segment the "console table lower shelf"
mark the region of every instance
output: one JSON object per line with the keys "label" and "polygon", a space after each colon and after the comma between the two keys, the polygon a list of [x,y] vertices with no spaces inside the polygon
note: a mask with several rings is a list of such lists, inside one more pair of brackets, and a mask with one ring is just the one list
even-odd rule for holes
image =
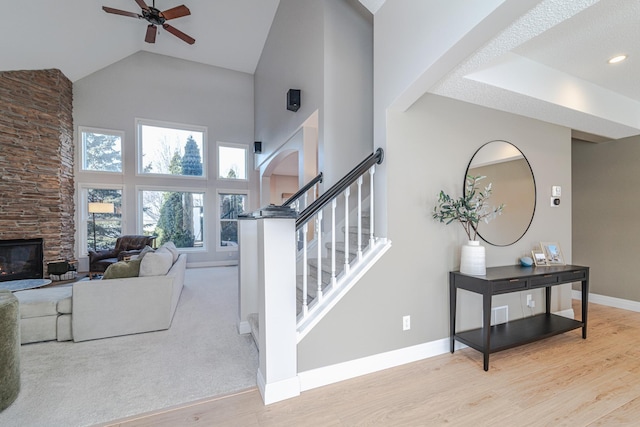
{"label": "console table lower shelf", "polygon": [[[552,314],[547,315],[546,313],[541,314],[496,325],[490,327],[490,347],[488,353],[493,353],[508,349],[533,342],[576,329],[582,328],[584,326],[583,322]],[[485,337],[483,328],[469,330],[455,333],[455,339],[460,342],[483,353],[485,352],[485,348],[484,341]]]}
{"label": "console table lower shelf", "polygon": [[[487,268],[485,276],[472,276],[455,271],[449,273],[450,303],[450,350],[452,354],[455,350],[455,340],[483,353],[483,367],[486,372],[489,368],[489,354],[504,350],[581,328],[583,340],[587,337],[588,294],[589,286],[589,267],[570,265],[539,267],[508,266]],[[491,326],[492,296],[497,295],[534,290],[535,289],[545,289],[545,312],[540,314]],[[582,308],[581,321],[564,317],[551,313],[551,302],[552,288],[558,285],[581,281]],[[482,327],[465,331],[456,331],[457,294],[461,290],[482,295]]]}

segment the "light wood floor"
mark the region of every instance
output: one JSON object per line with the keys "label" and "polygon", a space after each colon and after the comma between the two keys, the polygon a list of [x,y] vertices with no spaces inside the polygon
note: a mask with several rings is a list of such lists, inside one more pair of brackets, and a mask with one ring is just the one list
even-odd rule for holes
{"label": "light wood floor", "polygon": [[[267,406],[263,406],[258,390],[254,389],[225,398],[214,399],[118,422],[111,425],[125,427],[154,426],[435,426],[607,426],[640,425],[640,313],[590,304],[588,339],[582,341],[580,329],[539,342],[494,354],[490,357],[490,371],[483,372],[481,354],[470,348],[357,378],[303,393],[301,397]],[[574,304],[575,313],[580,314],[579,304]]]}

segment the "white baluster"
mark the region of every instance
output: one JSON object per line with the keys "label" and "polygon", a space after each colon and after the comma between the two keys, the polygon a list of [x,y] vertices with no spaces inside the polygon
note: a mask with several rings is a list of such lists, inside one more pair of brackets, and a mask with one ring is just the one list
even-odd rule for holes
{"label": "white baluster", "polygon": [[307,296],[308,290],[308,264],[307,245],[307,241],[306,237],[308,229],[308,223],[305,223],[302,230],[303,236],[303,273],[302,271],[303,282],[302,297],[303,295],[302,308],[302,318],[305,318],[308,312],[308,300]]}
{"label": "white baluster", "polygon": [[369,169],[370,177],[370,222],[369,229],[370,227],[369,249],[373,248],[374,240],[374,183],[375,165]]}
{"label": "white baluster", "polygon": [[362,258],[362,189],[363,179],[362,174],[358,179],[358,209],[357,232],[357,254],[359,262]]}
{"label": "white baluster", "polygon": [[350,235],[349,212],[349,206],[350,186],[344,191],[345,199],[345,217],[344,221],[345,225],[345,241],[344,245],[345,253],[344,266],[344,270],[345,274],[349,273],[350,268],[349,261],[349,241]]}
{"label": "white baluster", "polygon": [[336,232],[336,218],[337,198],[334,198],[332,202],[332,212],[331,235],[331,283],[333,287],[336,282],[336,263],[335,254]]}
{"label": "white baluster", "polygon": [[321,266],[322,256],[322,240],[321,236],[322,232],[322,226],[323,210],[320,210],[317,215],[317,224],[316,228],[317,232],[317,286],[317,295],[316,297],[318,302],[322,300],[322,270]]}

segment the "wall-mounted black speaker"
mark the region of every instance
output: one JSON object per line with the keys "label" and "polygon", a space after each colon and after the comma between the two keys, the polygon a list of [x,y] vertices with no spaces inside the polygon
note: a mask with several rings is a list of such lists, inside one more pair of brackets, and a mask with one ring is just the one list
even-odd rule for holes
{"label": "wall-mounted black speaker", "polygon": [[301,90],[297,89],[290,89],[287,93],[287,110],[295,112],[300,108],[301,104]]}
{"label": "wall-mounted black speaker", "polygon": [[254,153],[256,153],[258,154],[262,152],[262,142],[260,141],[255,141],[254,144]]}

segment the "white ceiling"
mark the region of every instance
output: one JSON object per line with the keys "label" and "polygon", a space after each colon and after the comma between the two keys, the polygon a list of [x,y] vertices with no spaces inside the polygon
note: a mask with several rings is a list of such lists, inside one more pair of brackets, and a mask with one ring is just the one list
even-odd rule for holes
{"label": "white ceiling", "polygon": [[[406,108],[426,92],[433,93],[558,124],[585,133],[584,138],[599,141],[640,134],[640,0],[542,0],[530,11],[504,28],[500,28],[462,62],[454,64],[438,82],[404,95]],[[134,0],[66,0],[62,2],[47,0],[12,1],[3,0],[3,23],[0,27],[0,70],[60,68],[66,76],[75,81],[141,50],[152,52],[253,74],[280,0],[157,0],[156,8],[165,10],[183,3],[191,9],[191,15],[169,21],[173,26],[195,38],[196,42],[192,47],[160,28],[155,45],[144,43],[147,21],[105,13],[101,7],[106,6],[138,13],[140,9]],[[385,0],[359,0],[374,14],[384,7]],[[628,53],[629,60],[614,66],[606,64],[607,59],[617,53]],[[504,4],[520,0],[505,0]]]}
{"label": "white ceiling", "polygon": [[[152,52],[253,74],[255,70],[280,0],[157,0],[154,6],[162,11],[184,3],[190,10],[192,15],[168,21],[171,25],[196,39],[195,45],[190,45],[159,28],[155,45],[144,42],[147,24],[146,20],[105,13],[102,9],[102,5],[139,14],[141,9],[134,0],[66,0],[62,1],[42,0],[2,0],[3,21],[0,27],[0,70],[38,69],[59,68],[71,81],[75,81],[140,50]],[[147,5],[152,5],[154,0],[146,0]]]}
{"label": "white ceiling", "polygon": [[[600,142],[640,134],[640,0],[543,0],[527,13],[500,32],[449,73],[437,84],[429,89],[430,92],[558,124],[576,130],[573,135],[594,142]],[[627,60],[614,66],[606,61],[621,52],[629,56]]]}

